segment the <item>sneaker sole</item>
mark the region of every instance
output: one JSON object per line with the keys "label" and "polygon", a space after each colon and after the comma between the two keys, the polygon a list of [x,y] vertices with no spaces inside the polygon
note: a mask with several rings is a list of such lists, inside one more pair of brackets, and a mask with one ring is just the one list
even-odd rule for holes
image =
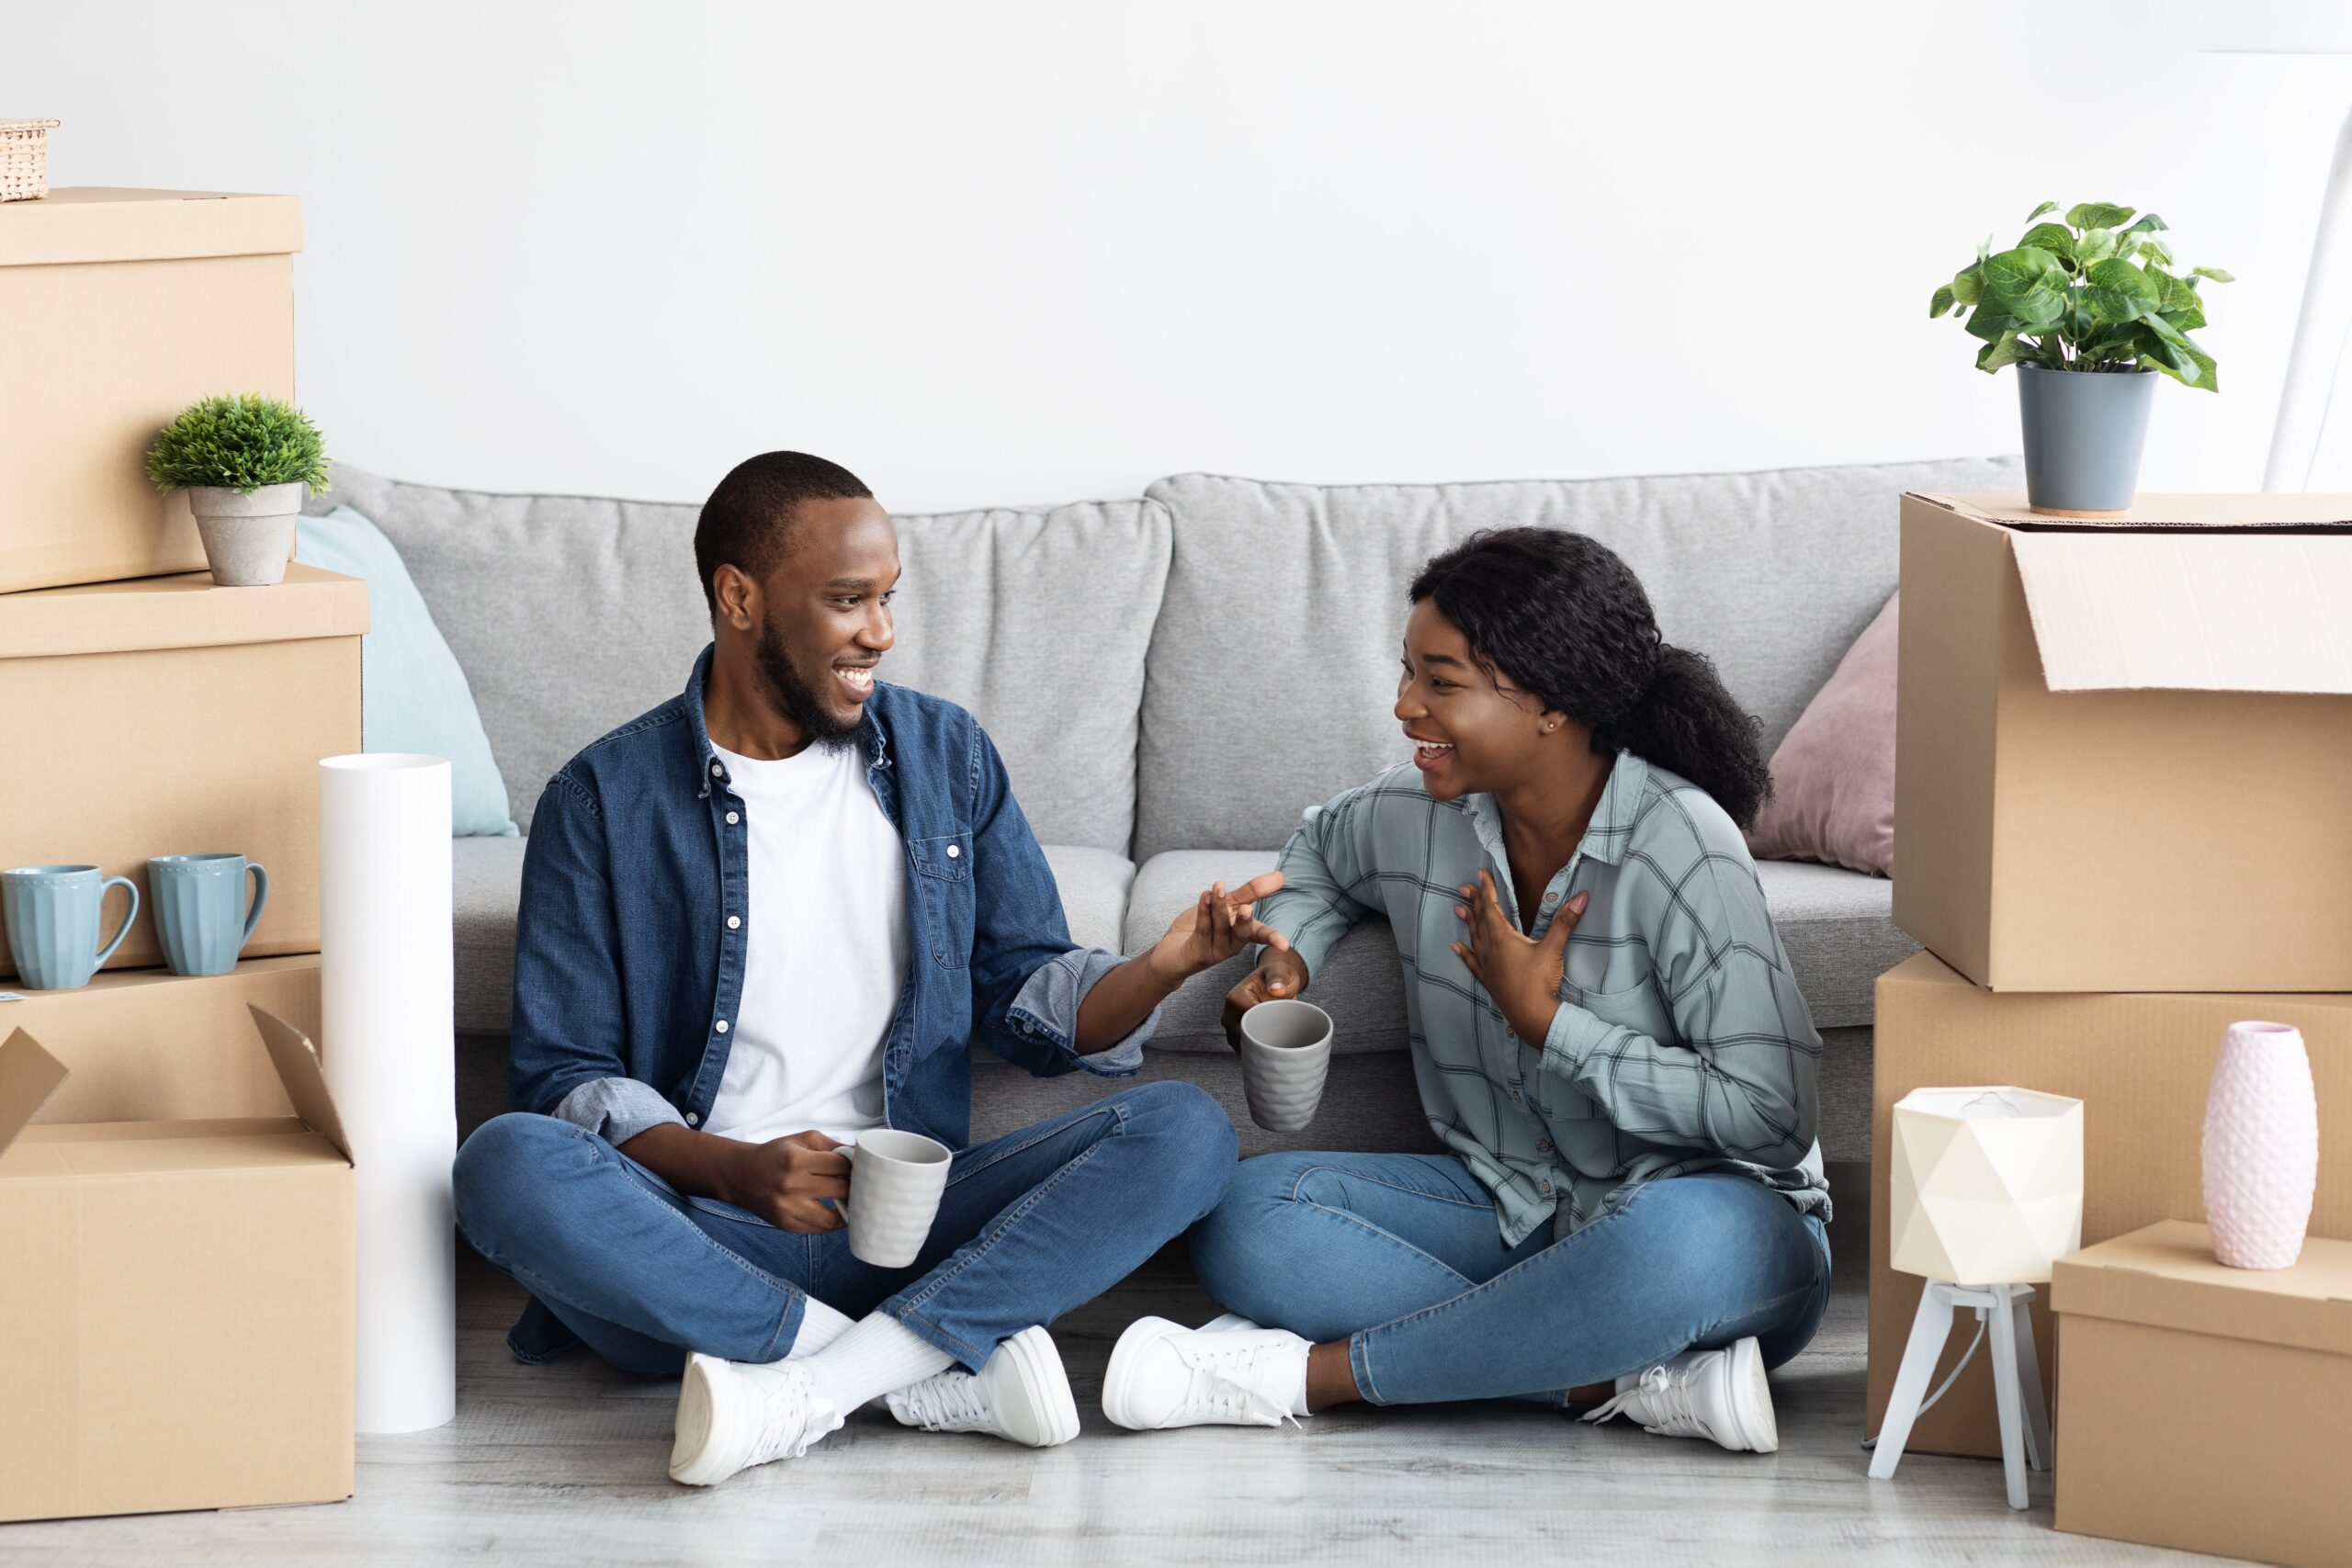
{"label": "sneaker sole", "polygon": [[1043,1326],[1031,1326],[1000,1344],[1000,1352],[1009,1354],[1046,1427],[1043,1436],[1035,1442],[1016,1437],[1012,1439],[1035,1448],[1048,1448],[1067,1443],[1080,1435],[1080,1416],[1063,1362],[1052,1338]]}
{"label": "sneaker sole", "polygon": [[733,1474],[740,1466],[726,1466],[717,1454],[714,1434],[733,1412],[730,1393],[720,1393],[719,1381],[711,1375],[712,1358],[696,1353],[689,1355],[682,1382],[669,1472],[673,1480],[685,1485],[708,1486]]}
{"label": "sneaker sole", "polygon": [[1146,1316],[1132,1323],[1115,1344],[1105,1371],[1102,1408],[1106,1417],[1116,1426],[1132,1430],[1152,1429],[1128,1417],[1127,1404],[1135,1358],[1144,1345],[1157,1340],[1170,1332],[1182,1332],[1182,1325],[1159,1316]]}
{"label": "sneaker sole", "polygon": [[1731,1349],[1730,1385],[1734,1393],[1734,1417],[1747,1450],[1769,1454],[1778,1450],[1777,1423],[1758,1341],[1752,1337],[1740,1339]]}

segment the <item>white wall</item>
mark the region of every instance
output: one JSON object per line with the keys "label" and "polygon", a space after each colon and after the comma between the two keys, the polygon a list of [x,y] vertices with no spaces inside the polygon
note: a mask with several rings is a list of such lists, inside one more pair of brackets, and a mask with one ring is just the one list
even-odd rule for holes
{"label": "white wall", "polygon": [[[1916,457],[2016,449],[2013,378],[1980,376],[1960,325],[1926,319],[1927,296],[1989,232],[2007,243],[2038,200],[2126,199],[2164,213],[2187,259],[2233,269],[2204,338],[2222,367],[2220,397],[2161,387],[2147,487],[2256,487],[2335,130],[2352,101],[2352,60],[2199,56],[2198,3],[1577,6],[1529,3],[745,5],[92,3],[15,6],[0,57],[0,114],[56,114],[55,182],[293,191],[305,199],[308,249],[299,265],[301,396],[340,455],[382,472],[443,483],[696,500],[735,459],[779,445],[838,457],[899,510],[1132,493],[1155,474],[1191,468],[1322,480],[1589,475]],[[2315,478],[2352,486],[2352,454]]]}

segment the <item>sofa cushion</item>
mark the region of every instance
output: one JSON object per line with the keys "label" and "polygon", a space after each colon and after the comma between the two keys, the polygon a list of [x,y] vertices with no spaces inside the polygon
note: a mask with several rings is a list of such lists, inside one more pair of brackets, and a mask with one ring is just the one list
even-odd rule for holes
{"label": "sofa cushion", "polygon": [[1919,944],[1893,924],[1891,881],[1831,865],[1797,862],[1756,862],[1760,885],[1815,1026],[1823,1030],[1871,1024],[1873,1016],[1876,976],[1919,951]]}
{"label": "sofa cushion", "polygon": [[[1758,878],[1815,1027],[1824,1030],[1870,1024],[1875,977],[1919,949],[1891,922],[1891,882],[1836,867],[1803,863],[1758,862]],[[1335,1052],[1399,1050],[1406,1046],[1403,976],[1387,922],[1374,914],[1348,931],[1311,982],[1309,998],[1332,1014]],[[1214,881],[1240,882],[1275,867],[1279,851],[1179,851],[1157,855],[1137,869],[1127,908],[1125,951],[1138,953],[1160,936],[1176,915]],[[1244,953],[1192,980],[1166,1004],[1151,1046],[1172,1051],[1227,1051],[1221,1021],[1223,997],[1249,972]]]}
{"label": "sofa cushion", "polygon": [[[1360,922],[1343,937],[1311,982],[1311,998],[1333,1017],[1335,1053],[1401,1050],[1405,1046],[1403,994],[1399,964],[1385,919],[1375,916]],[[1216,880],[1238,885],[1275,867],[1279,851],[1208,850],[1167,852],[1140,865],[1127,908],[1125,952],[1141,953],[1164,935],[1172,920]],[[1228,1052],[1221,1022],[1224,998],[1249,972],[1245,953],[1191,980],[1163,1006],[1160,1022],[1148,1044],[1160,1050]]]}
{"label": "sofa cushion", "polygon": [[526,840],[515,837],[476,837],[453,840],[454,1026],[462,1032],[504,1033],[508,1029],[511,1012],[515,927]]}
{"label": "sofa cushion", "polygon": [[[1170,549],[1170,520],[1158,503],[1133,501],[897,517],[904,576],[896,601],[898,642],[881,668],[885,678],[956,701],[975,712],[1003,754],[1017,796],[1040,840],[1126,852],[1133,830],[1136,756],[1146,648],[1160,604]],[[467,674],[524,831],[548,778],[586,743],[678,693],[711,631],[691,545],[699,505],[450,490],[393,481],[337,463],[332,498],[313,498],[314,511],[346,502],[374,519],[397,547]]]}
{"label": "sofa cushion", "polygon": [[[472,838],[454,840],[453,890],[456,1028],[463,1032],[505,1033],[510,1023],[514,937],[526,840],[515,838]],[[1074,942],[1118,952],[1123,917],[1135,868],[1122,856],[1096,848],[1047,845],[1043,850],[1057,884]]]}
{"label": "sofa cushion", "polygon": [[[1139,752],[1137,861],[1171,850],[1261,845],[1286,838],[1300,808],[1368,778],[1404,756],[1392,710],[1408,584],[1428,558],[1478,529],[1528,524],[1585,531],[1617,551],[1643,579],[1667,637],[1712,656],[1735,694],[1760,718],[1769,752],[1897,585],[1897,498],[1904,490],[2002,491],[2019,487],[2016,460],[1963,460],[1739,474],[1563,481],[1322,487],[1191,475],[1160,479],[1147,491],[1174,513],[1175,547],[1163,612],[1150,649]],[[1240,637],[1264,679],[1237,680],[1229,643]]]}

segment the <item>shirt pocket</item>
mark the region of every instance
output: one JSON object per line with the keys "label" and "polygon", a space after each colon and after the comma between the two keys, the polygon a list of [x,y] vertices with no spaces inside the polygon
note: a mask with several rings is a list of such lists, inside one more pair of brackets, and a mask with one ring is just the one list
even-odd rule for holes
{"label": "shirt pocket", "polygon": [[969,833],[908,840],[923,931],[935,963],[947,969],[967,968],[974,941],[976,893],[971,873],[972,841]]}

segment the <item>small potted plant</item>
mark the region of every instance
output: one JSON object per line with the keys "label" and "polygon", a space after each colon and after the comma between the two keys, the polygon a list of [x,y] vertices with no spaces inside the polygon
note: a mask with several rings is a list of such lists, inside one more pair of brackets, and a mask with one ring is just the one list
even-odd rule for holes
{"label": "small potted plant", "polygon": [[304,486],[323,493],[329,479],[322,434],[301,412],[287,402],[256,394],[213,396],[190,405],[162,431],[146,455],[148,477],[164,492],[187,490],[215,581],[221,586],[261,586],[280,583],[290,554]]}
{"label": "small potted plant", "polygon": [[2109,515],[2130,509],[2146,433],[2154,371],[2199,389],[2216,390],[2215,364],[2188,334],[2205,323],[2199,281],[2232,282],[2230,273],[2202,265],[2179,274],[2170,247],[2155,235],[2168,227],[2160,217],[2114,204],[2085,203],[2065,211],[2063,221],[2037,221],[2058,208],[2045,201],[2028,216],[2030,226],[2016,247],[1996,253],[1981,246],[1976,261],[1933,292],[1930,317],[1966,314],[1965,331],[1984,342],[1975,363],[1988,373],[2017,365],[2030,504],[2034,511],[2066,515]]}

